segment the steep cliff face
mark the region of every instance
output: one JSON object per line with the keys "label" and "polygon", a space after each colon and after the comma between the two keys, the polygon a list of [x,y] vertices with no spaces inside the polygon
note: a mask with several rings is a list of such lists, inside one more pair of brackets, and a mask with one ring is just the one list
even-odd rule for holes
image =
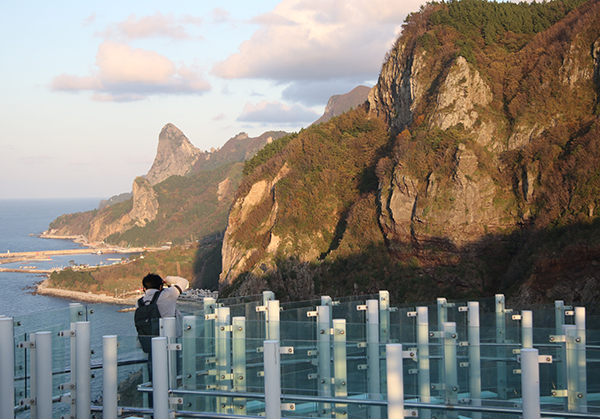
{"label": "steep cliff face", "polygon": [[[352,130],[348,121],[335,118],[316,129],[303,132],[281,152],[246,179],[248,185],[237,192],[224,242],[221,286],[228,292],[250,292],[268,286],[291,298],[301,292],[291,284],[303,284],[308,299],[315,292],[366,292],[383,285],[401,298],[423,298],[419,286],[455,295],[483,295],[512,290],[532,301],[543,297],[528,291],[544,268],[549,234],[559,235],[567,243],[583,228],[596,228],[600,156],[598,109],[600,46],[600,1],[494,5],[483,2],[457,2],[428,5],[405,21],[404,30],[383,65],[377,85],[370,91],[365,109],[369,119],[384,121],[391,135],[384,141],[364,142],[358,154],[376,162],[361,173],[350,176],[343,167],[331,163],[346,154],[325,144],[340,131],[345,142],[366,135],[358,126],[367,126],[357,110]],[[507,13],[521,16],[520,25],[503,21]],[[585,243],[591,250],[600,245],[591,234]],[[319,219],[310,218],[313,206],[321,210]],[[356,184],[341,184],[343,177],[352,177]],[[565,227],[559,233],[551,228],[559,225]],[[278,174],[286,165],[290,172]],[[376,185],[369,183],[375,173]]]}
{"label": "steep cliff face", "polygon": [[132,189],[133,197],[133,206],[129,216],[134,221],[137,226],[142,227],[155,219],[158,213],[159,205],[156,193],[148,180],[141,177],[139,177],[134,180]]}
{"label": "steep cliff face", "polygon": [[164,126],[159,135],[159,140],[157,152],[154,162],[146,177],[152,186],[174,175],[178,175],[182,176],[188,173],[203,152],[192,145],[186,136],[174,125],[169,123]]}
{"label": "steep cliff face", "polygon": [[115,216],[115,212],[111,211],[111,207],[105,207],[91,220],[88,235],[88,240],[93,242],[98,241],[102,241],[107,237],[113,234],[117,234],[135,226],[143,227],[149,222],[154,220],[158,212],[158,206],[157,195],[149,181],[142,177],[138,177],[133,181],[132,191],[133,197],[130,207],[129,202],[123,203],[123,210]]}

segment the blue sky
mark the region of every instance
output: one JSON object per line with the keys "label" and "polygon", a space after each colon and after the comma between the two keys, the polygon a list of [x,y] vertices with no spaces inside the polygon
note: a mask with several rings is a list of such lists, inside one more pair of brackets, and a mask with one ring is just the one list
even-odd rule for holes
{"label": "blue sky", "polygon": [[346,93],[358,85],[374,85],[385,54],[396,37],[407,13],[418,10],[421,1],[357,0],[211,1],[119,1],[89,2],[58,0],[52,2],[3,0],[0,4],[0,48],[3,64],[0,68],[0,198],[105,197],[130,191],[134,177],[147,173],[155,156],[161,127],[171,122],[181,129],[195,146],[205,151],[222,146],[228,139],[243,131],[255,137],[270,129],[297,131],[320,117],[330,95]]}

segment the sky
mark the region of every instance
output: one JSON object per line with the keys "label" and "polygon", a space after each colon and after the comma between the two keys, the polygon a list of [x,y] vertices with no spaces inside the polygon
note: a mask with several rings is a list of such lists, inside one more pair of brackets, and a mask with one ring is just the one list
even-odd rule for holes
{"label": "sky", "polygon": [[0,57],[0,199],[107,197],[130,191],[134,178],[148,172],[156,154],[159,132],[169,122],[181,129],[194,146],[205,151],[219,147],[242,131],[253,137],[271,129],[295,132],[319,119],[331,95],[347,93],[358,85],[375,85],[386,52],[390,49],[407,14],[418,10],[422,0],[369,0],[234,0],[116,1],[88,2],[64,0],[1,0],[0,5]]}

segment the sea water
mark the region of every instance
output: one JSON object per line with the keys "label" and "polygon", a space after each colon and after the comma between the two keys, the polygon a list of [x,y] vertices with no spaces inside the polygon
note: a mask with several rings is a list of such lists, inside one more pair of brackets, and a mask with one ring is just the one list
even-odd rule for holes
{"label": "sea water", "polygon": [[[70,305],[78,302],[54,297],[33,294],[36,284],[45,279],[46,275],[37,274],[0,272],[0,314],[15,318],[15,343],[29,339],[32,333],[43,331],[51,331],[53,336],[53,371],[71,367],[68,355],[69,338],[59,338],[59,332],[69,328],[70,316]],[[85,199],[50,199],[0,200],[0,253],[33,251],[75,249],[81,246],[69,240],[43,239],[37,235],[48,229],[50,223],[60,215],[96,209],[100,199],[87,198]],[[118,305],[81,303],[82,320],[90,321],[92,329],[91,337],[92,365],[100,364],[102,360],[102,335],[117,335],[120,343],[119,354],[119,361],[127,361],[144,357],[136,345],[136,333],[133,321],[133,312],[118,312],[125,307]],[[2,267],[17,268],[21,265],[34,265],[39,269],[72,264],[108,264],[107,258],[114,258],[116,255],[77,254],[62,256],[53,256],[51,261],[31,261],[0,265]],[[27,369],[27,353],[22,350],[16,353],[16,376]],[[92,386],[94,399],[101,397],[101,370],[96,370]],[[22,380],[16,382],[17,398],[27,396],[27,386]],[[140,368],[138,365],[119,370],[120,379],[124,378],[129,372]],[[63,404],[56,404],[55,413],[64,413],[65,408]],[[68,379],[68,375],[58,375],[53,378],[61,383]]]}

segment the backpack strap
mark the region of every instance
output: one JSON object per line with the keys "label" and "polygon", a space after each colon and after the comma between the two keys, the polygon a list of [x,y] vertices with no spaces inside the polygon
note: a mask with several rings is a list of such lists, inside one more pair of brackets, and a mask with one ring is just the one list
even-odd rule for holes
{"label": "backpack strap", "polygon": [[151,299],[150,304],[154,304],[156,303],[159,296],[162,291],[163,290],[160,290],[154,294],[152,300]]}
{"label": "backpack strap", "polygon": [[141,297],[138,301],[138,306],[142,306],[154,304],[156,303],[160,293],[161,293],[162,290],[160,290],[154,294],[152,298],[149,302],[144,301],[144,297]]}

